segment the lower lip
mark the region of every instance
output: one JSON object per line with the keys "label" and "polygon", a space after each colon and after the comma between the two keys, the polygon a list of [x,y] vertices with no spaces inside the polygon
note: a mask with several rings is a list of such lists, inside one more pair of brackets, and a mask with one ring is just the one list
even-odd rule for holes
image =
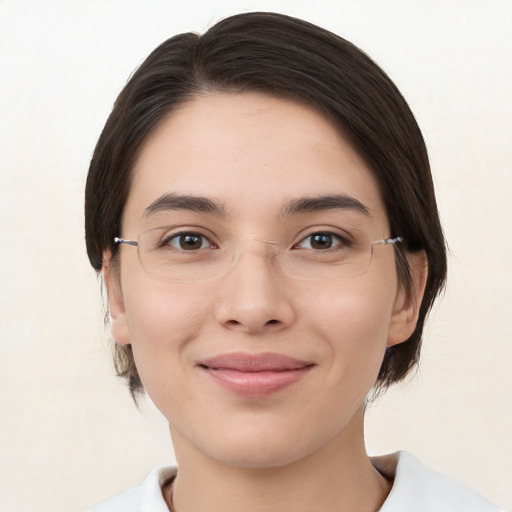
{"label": "lower lip", "polygon": [[281,390],[299,381],[311,370],[312,366],[307,366],[297,369],[274,371],[246,372],[227,369],[214,369],[203,367],[203,371],[209,375],[215,382],[225,389],[241,396],[254,397],[268,396]]}

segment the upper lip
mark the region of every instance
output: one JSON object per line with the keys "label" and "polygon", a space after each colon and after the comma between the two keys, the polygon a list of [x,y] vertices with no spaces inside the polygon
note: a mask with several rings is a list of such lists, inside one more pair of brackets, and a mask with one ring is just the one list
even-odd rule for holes
{"label": "upper lip", "polygon": [[243,372],[282,371],[299,369],[314,365],[312,362],[301,360],[288,356],[282,354],[269,352],[254,354],[239,352],[233,352],[219,355],[199,361],[198,365],[204,367],[216,370],[231,370]]}

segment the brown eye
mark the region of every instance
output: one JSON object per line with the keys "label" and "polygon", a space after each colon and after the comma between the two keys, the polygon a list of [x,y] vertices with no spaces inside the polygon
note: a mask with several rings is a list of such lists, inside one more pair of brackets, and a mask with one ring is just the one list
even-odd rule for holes
{"label": "brown eye", "polygon": [[311,234],[302,240],[296,247],[300,249],[320,250],[328,250],[343,244],[343,239],[339,236],[333,233],[327,232],[317,232]]}
{"label": "brown eye", "polygon": [[311,235],[310,240],[310,244],[311,248],[316,249],[328,249],[332,247],[333,243],[333,235],[326,233],[319,233],[317,234]]}
{"label": "brown eye", "polygon": [[186,251],[193,251],[204,248],[210,247],[211,245],[208,239],[204,236],[198,233],[189,232],[191,233],[182,233],[175,235],[167,241],[167,245],[169,245],[174,248],[179,249]]}

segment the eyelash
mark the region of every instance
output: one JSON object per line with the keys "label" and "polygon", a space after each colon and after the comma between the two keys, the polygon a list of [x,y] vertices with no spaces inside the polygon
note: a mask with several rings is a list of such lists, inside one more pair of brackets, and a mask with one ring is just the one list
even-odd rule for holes
{"label": "eyelash", "polygon": [[[333,251],[337,250],[341,246],[346,247],[351,245],[350,241],[345,237],[333,232],[329,231],[315,231],[302,238],[300,242],[294,245],[293,248],[299,249],[298,246],[303,243],[308,239],[312,240],[316,236],[331,237],[333,245],[327,248],[319,249],[318,248],[318,252]],[[314,250],[313,246],[306,249]],[[337,241],[337,243],[334,242]]]}
{"label": "eyelash", "polygon": [[[219,248],[214,244],[213,244],[209,238],[205,235],[199,232],[193,231],[181,231],[183,232],[174,233],[166,237],[160,242],[159,247],[164,247],[169,246],[179,250],[179,248],[171,244],[171,241],[175,240],[179,241],[180,238],[188,236],[201,238],[203,240],[199,249],[210,248]],[[207,241],[209,245],[208,247],[203,247],[204,241]],[[188,252],[194,252],[191,250],[187,251],[186,249],[181,248],[181,250]]]}

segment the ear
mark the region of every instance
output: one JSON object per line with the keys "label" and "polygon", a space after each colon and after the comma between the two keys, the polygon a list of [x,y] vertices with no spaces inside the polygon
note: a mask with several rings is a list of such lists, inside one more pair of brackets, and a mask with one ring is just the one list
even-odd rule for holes
{"label": "ear", "polygon": [[106,289],[107,295],[112,337],[118,342],[126,345],[130,344],[130,335],[120,283],[119,270],[116,265],[112,263],[112,255],[110,251],[106,251],[103,255],[102,276],[104,284]]}
{"label": "ear", "polygon": [[387,347],[392,346],[406,341],[412,334],[415,330],[419,314],[419,310],[425,289],[428,273],[428,262],[426,254],[423,250],[413,253],[408,253],[406,256],[408,262],[412,284],[412,290],[409,291],[401,285],[397,295],[389,329]]}

